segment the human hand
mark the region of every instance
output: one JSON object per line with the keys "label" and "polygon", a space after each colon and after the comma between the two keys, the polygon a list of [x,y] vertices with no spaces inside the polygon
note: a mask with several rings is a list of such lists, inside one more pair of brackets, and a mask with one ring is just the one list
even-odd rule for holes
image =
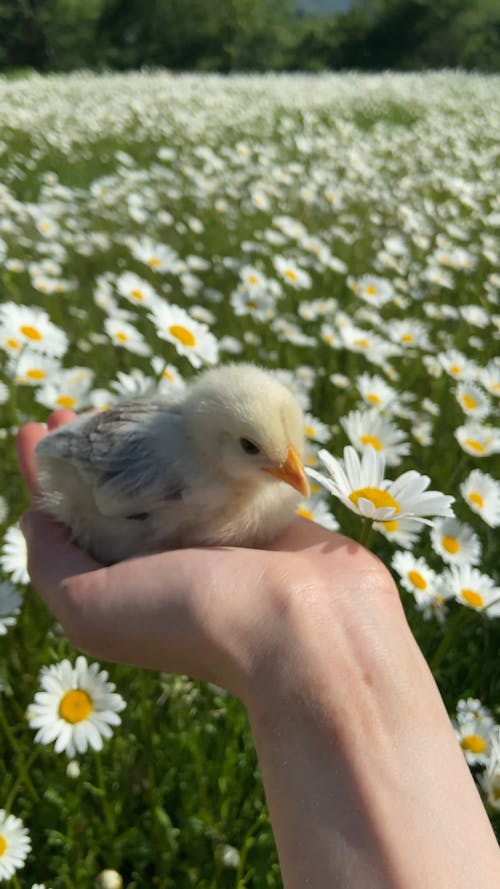
{"label": "human hand", "polygon": [[[274,667],[285,671],[297,641],[293,636],[304,622],[318,627],[339,614],[340,599],[348,607],[351,622],[367,588],[370,600],[381,595],[376,608],[394,607],[396,598],[391,578],[377,559],[360,546],[305,519],[298,518],[265,550],[225,547],[176,550],[135,558],[106,568],[71,542],[68,531],[36,508],[36,485],[35,446],[48,431],[42,424],[29,423],[20,429],[17,440],[19,465],[34,504],[20,523],[27,539],[29,570],[35,587],[76,646],[97,657],[174,672],[182,672],[223,685],[246,700],[255,689],[256,675],[266,676],[266,684]],[[57,411],[48,418],[49,431],[76,416],[70,410]]]}
{"label": "human hand", "polygon": [[[242,698],[250,716],[286,888],[337,886],[341,889],[438,886],[468,887],[473,880],[486,889],[496,887],[500,878],[498,847],[433,679],[410,633],[391,576],[375,556],[352,541],[298,517],[266,550],[225,547],[178,550],[138,557],[105,568],[71,542],[67,531],[37,509],[34,448],[47,429],[32,422],[20,429],[17,441],[19,464],[35,504],[22,519],[32,581],[75,645],[100,658],[186,674],[220,684]],[[60,411],[48,418],[49,430],[70,419],[72,412]]]}

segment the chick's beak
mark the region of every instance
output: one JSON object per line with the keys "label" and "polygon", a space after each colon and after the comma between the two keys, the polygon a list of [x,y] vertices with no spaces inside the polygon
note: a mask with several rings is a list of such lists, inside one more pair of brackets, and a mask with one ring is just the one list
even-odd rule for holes
{"label": "chick's beak", "polygon": [[301,461],[292,446],[289,446],[286,459],[280,467],[271,466],[262,468],[267,472],[290,485],[298,491],[305,497],[308,497],[310,493],[310,486]]}

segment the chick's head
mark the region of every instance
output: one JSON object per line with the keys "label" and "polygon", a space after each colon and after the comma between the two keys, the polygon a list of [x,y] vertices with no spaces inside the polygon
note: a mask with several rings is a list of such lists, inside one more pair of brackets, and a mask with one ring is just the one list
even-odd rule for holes
{"label": "chick's head", "polygon": [[303,467],[304,441],[304,421],[301,408],[291,392],[269,372],[251,364],[237,364],[218,367],[203,373],[191,386],[185,402],[185,419],[200,459],[214,468],[223,476],[234,479],[241,483],[258,484],[273,483],[277,479],[289,484],[306,497],[309,492],[309,485]]}

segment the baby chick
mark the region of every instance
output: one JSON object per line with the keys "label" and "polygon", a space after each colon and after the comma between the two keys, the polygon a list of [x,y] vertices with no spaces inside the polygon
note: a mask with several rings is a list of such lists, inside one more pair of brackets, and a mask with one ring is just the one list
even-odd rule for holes
{"label": "baby chick", "polygon": [[139,554],[165,549],[204,545],[258,546],[273,538],[293,517],[298,500],[310,493],[302,462],[304,449],[304,423],[301,409],[293,395],[270,373],[250,363],[213,368],[199,375],[175,401],[162,398],[122,403],[105,412],[85,414],[49,433],[36,447],[41,508],[69,527],[76,541],[102,563],[109,564]]}

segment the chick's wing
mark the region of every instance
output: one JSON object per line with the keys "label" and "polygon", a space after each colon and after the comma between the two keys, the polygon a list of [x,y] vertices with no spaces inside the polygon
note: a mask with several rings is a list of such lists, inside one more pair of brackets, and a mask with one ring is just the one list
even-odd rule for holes
{"label": "chick's wing", "polygon": [[185,487],[183,465],[186,445],[182,413],[179,407],[158,402],[128,402],[105,411],[82,416],[45,437],[38,446],[37,453],[42,471],[48,459],[72,464],[84,484],[91,489],[98,511],[105,516],[125,517],[138,515],[156,509],[169,500],[179,499]]}

